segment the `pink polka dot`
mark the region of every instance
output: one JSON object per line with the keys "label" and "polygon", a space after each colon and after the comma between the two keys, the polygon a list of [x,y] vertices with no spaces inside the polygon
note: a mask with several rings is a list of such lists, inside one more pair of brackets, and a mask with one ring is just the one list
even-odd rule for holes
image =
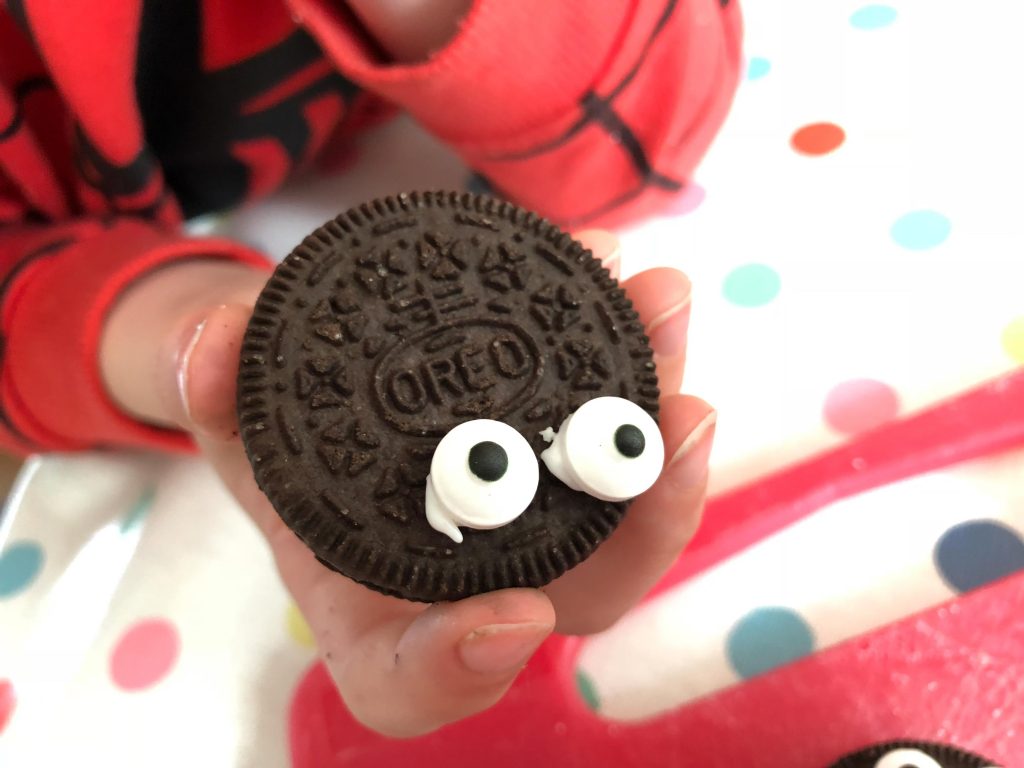
{"label": "pink polka dot", "polygon": [[16,700],[14,688],[11,682],[5,679],[0,679],[0,734],[2,734],[14,711]]}
{"label": "pink polka dot", "polygon": [[665,214],[671,216],[682,216],[691,213],[701,205],[705,198],[706,194],[705,189],[696,183],[690,182],[681,193],[675,196],[673,200],[669,202],[665,210]]}
{"label": "pink polka dot", "polygon": [[166,619],[146,619],[136,623],[125,631],[115,645],[110,661],[110,673],[115,684],[123,690],[132,691],[144,689],[158,682],[169,673],[177,659],[180,649],[180,641],[176,628]]}
{"label": "pink polka dot", "polygon": [[895,391],[885,383],[869,379],[856,379],[837,384],[828,394],[824,406],[824,419],[829,426],[840,433],[853,434],[869,430],[895,418],[900,410],[899,398]]}

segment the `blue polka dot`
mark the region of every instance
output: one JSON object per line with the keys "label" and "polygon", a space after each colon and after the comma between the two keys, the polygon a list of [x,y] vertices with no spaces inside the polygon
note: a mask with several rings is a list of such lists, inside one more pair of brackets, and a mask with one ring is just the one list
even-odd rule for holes
{"label": "blue polka dot", "polygon": [[474,173],[467,179],[466,186],[466,190],[471,193],[478,194],[494,195],[494,189],[488,179],[480,174]]}
{"label": "blue polka dot", "polygon": [[987,520],[976,520],[963,523],[948,530],[939,540],[934,555],[936,565],[942,577],[952,589],[960,593],[975,589],[1024,569],[1024,540],[1018,532],[998,522]]}
{"label": "blue polka dot", "polygon": [[12,543],[0,556],[0,599],[14,596],[28,587],[34,580],[42,568],[44,557],[43,550],[37,542],[25,540]]}
{"label": "blue polka dot", "polygon": [[769,60],[761,57],[754,57],[749,60],[747,70],[747,80],[756,80],[765,76],[770,72],[771,64]]}
{"label": "blue polka dot", "polygon": [[751,263],[734,268],[726,277],[723,283],[723,294],[730,303],[743,307],[758,307],[769,303],[777,296],[781,289],[781,278],[777,271],[767,265],[756,263]]}
{"label": "blue polka dot", "polygon": [[862,7],[853,13],[850,18],[850,22],[853,27],[863,30],[872,30],[885,27],[893,23],[897,16],[897,11],[892,6],[877,4]]}
{"label": "blue polka dot", "polygon": [[892,238],[898,245],[911,250],[926,250],[938,246],[948,238],[951,230],[951,224],[948,218],[941,213],[931,210],[920,210],[908,213],[897,220],[892,226],[890,232]]}
{"label": "blue polka dot", "polygon": [[731,665],[742,678],[750,678],[791,662],[812,653],[815,643],[813,633],[807,622],[794,611],[784,607],[762,607],[748,613],[732,629],[727,639],[727,654]]}
{"label": "blue polka dot", "polygon": [[126,533],[138,527],[143,521],[151,509],[155,495],[155,490],[151,488],[146,490],[136,502],[120,520],[119,527],[121,533]]}

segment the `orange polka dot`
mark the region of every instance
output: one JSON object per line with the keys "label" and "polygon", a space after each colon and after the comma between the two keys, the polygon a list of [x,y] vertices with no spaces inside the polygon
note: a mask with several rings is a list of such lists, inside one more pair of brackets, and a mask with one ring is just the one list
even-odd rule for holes
{"label": "orange polka dot", "polygon": [[839,126],[833,123],[823,122],[806,125],[798,129],[791,137],[791,144],[794,150],[800,153],[813,156],[824,155],[837,149],[845,140],[845,131]]}

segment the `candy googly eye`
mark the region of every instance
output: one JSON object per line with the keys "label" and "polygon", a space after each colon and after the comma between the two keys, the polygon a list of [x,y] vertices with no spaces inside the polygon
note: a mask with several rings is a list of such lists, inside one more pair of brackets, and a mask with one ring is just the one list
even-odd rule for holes
{"label": "candy googly eye", "polygon": [[599,397],[585,403],[565,420],[555,434],[550,428],[541,435],[552,444],[539,457],[554,475],[569,487],[606,501],[626,501],[646,491],[660,475],[664,460],[664,445],[658,426],[647,412],[631,401],[616,397]]}
{"label": "candy googly eye", "polygon": [[943,766],[930,756],[920,750],[911,748],[897,748],[886,753],[876,762],[874,768],[943,768]]}
{"label": "candy googly eye", "polygon": [[460,528],[491,529],[506,525],[525,511],[535,495],[539,481],[539,466],[533,450],[521,434],[506,423],[485,419],[463,422],[448,432],[435,449],[427,482],[425,508],[427,520],[434,529],[449,536],[457,543],[464,539]]}

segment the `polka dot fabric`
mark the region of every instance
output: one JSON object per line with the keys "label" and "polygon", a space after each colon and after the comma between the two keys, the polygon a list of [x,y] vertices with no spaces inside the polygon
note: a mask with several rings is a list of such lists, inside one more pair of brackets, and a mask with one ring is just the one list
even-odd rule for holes
{"label": "polka dot fabric", "polygon": [[35,459],[25,471],[20,501],[6,510],[10,532],[0,552],[0,765],[287,766],[285,721],[291,688],[314,657],[309,632],[286,596],[264,544],[207,467],[197,460],[99,454]]}
{"label": "polka dot fabric", "polygon": [[[1011,183],[1024,168],[1016,137],[1024,122],[1004,99],[973,94],[981,83],[1003,83],[1016,46],[1010,33],[1001,36],[1003,51],[988,44],[949,58],[945,45],[989,26],[982,18],[929,4],[808,3],[746,3],[748,67],[729,125],[697,175],[706,197],[700,207],[626,233],[624,272],[671,262],[688,272],[694,284],[686,389],[709,399],[720,413],[713,463],[712,492],[748,482],[801,456],[862,435],[1024,362],[1024,261],[1008,255],[1024,250],[1024,231],[1014,224]],[[1024,451],[910,480],[836,504],[674,590],[586,646],[578,665],[586,699],[609,718],[644,718],[766,673],[919,610],[986,586],[1021,569],[1024,528]],[[971,131],[973,120],[985,113],[985,125],[1007,123],[993,144]],[[1024,727],[1024,705],[1008,719]]]}
{"label": "polka dot fabric", "polygon": [[[746,73],[729,121],[696,175],[658,216],[622,233],[624,276],[655,265],[685,268],[694,283],[686,389],[712,401],[719,413],[711,484],[713,494],[867,432],[1024,362],[1024,238],[1015,183],[1024,170],[1019,141],[1024,124],[1013,99],[1020,20],[1010,5],[982,12],[947,3],[793,2],[746,2]],[[293,688],[316,654],[310,628],[281,585],[265,546],[208,469],[193,459],[157,459],[109,455],[47,458],[30,466],[19,502],[8,510],[0,551],[0,765],[46,764],[286,766],[286,713]],[[573,677],[583,704],[609,718],[641,719],[759,677],[911,614],[983,588],[1024,569],[1024,451],[917,477],[837,503],[642,607],[585,645]],[[403,121],[332,161],[345,177],[309,177],[266,203],[201,223],[210,230],[282,253],[340,208],[405,188],[491,188],[433,140]],[[1024,710],[1003,712],[1006,727],[1024,727]]]}

